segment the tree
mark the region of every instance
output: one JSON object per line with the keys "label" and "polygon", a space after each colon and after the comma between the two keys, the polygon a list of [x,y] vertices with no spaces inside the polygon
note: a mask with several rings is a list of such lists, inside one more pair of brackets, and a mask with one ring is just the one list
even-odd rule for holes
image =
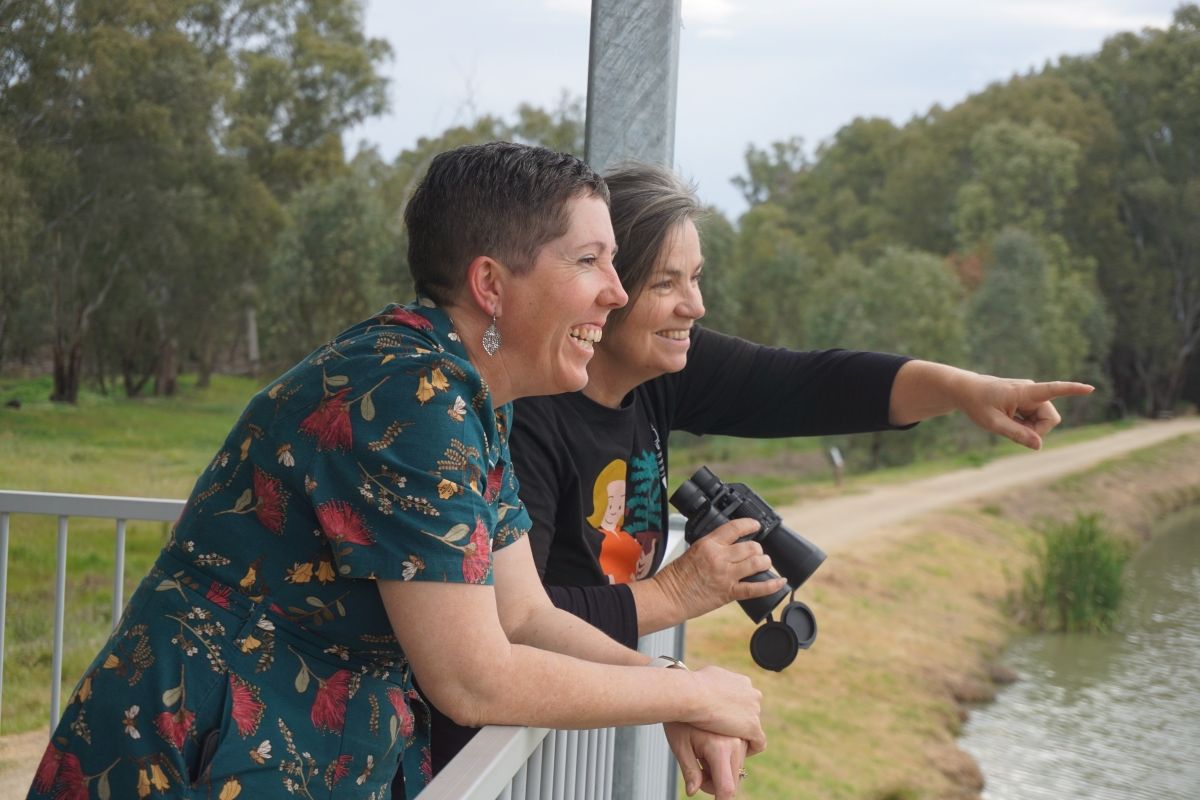
{"label": "tree", "polygon": [[385,272],[394,258],[395,242],[377,195],[358,176],[351,174],[302,189],[287,206],[288,225],[280,236],[270,266],[270,276],[264,285],[265,303],[264,327],[267,335],[266,352],[269,360],[281,364],[292,362],[307,353],[317,341],[335,336],[348,321],[359,319],[380,308],[389,299],[383,290]]}
{"label": "tree", "polygon": [[1047,379],[1076,377],[1095,380],[1098,364],[1094,354],[1107,352],[1108,329],[1102,303],[1091,288],[1080,283],[1077,275],[1063,275],[1057,258],[1028,233],[1011,227],[997,236],[984,281],[972,299],[968,327],[974,366],[994,374]]}
{"label": "tree", "polygon": [[1037,122],[1024,127],[1003,119],[984,127],[971,140],[973,177],[959,188],[955,219],[960,249],[968,251],[978,249],[1003,228],[1016,227],[1043,236],[1062,235],[1066,208],[1077,183],[1076,176],[1081,150],[1074,142],[1056,135],[1045,123]]}
{"label": "tree", "polygon": [[[56,400],[75,401],[91,327],[110,310],[116,312],[103,322],[111,341],[139,340],[124,356],[127,391],[145,382],[138,376],[154,365],[156,391],[170,392],[183,353],[197,353],[209,364],[216,343],[197,338],[231,328],[229,316],[252,290],[252,259],[270,242],[275,198],[289,195],[310,180],[345,170],[341,131],[383,107],[383,81],[374,68],[388,54],[386,43],[361,36],[361,8],[351,0],[95,0],[85,3],[32,2],[2,6],[0,128],[10,131],[20,151],[20,175],[40,224],[31,247],[37,271],[46,276],[53,343]],[[108,308],[119,281],[123,309]],[[230,208],[248,212],[239,218],[229,215]]]}
{"label": "tree", "polygon": [[748,204],[752,206],[773,200],[777,201],[788,192],[794,178],[808,166],[803,140],[797,136],[784,141],[772,143],[769,151],[750,145],[745,152],[747,175],[734,177],[732,181],[741,191]]}
{"label": "tree", "polygon": [[220,19],[205,20],[210,29],[203,41],[211,42],[214,61],[227,61],[237,77],[223,111],[228,115],[225,145],[245,159],[252,173],[259,176],[276,196],[283,200],[308,183],[328,178],[344,169],[345,161],[341,137],[346,129],[386,110],[386,80],[375,71],[392,54],[386,41],[364,37],[361,5],[353,0],[226,0],[226,13]]}
{"label": "tree", "polygon": [[732,332],[758,342],[795,347],[803,347],[803,322],[806,312],[807,287],[817,276],[817,265],[804,251],[799,238],[787,227],[785,210],[769,202],[752,207],[741,219],[735,251],[736,274],[734,295],[738,310],[738,321]]}
{"label": "tree", "polygon": [[702,279],[702,288],[706,314],[701,323],[716,330],[733,331],[737,329],[741,312],[737,292],[738,270],[735,259],[738,237],[737,231],[719,209],[708,207],[698,225],[704,260]]}
{"label": "tree", "polygon": [[1064,72],[1100,97],[1109,109],[1119,132],[1120,166],[1116,178],[1120,219],[1132,248],[1131,264],[1101,262],[1100,281],[1116,315],[1113,368],[1118,391],[1131,405],[1151,415],[1171,410],[1181,394],[1189,370],[1200,348],[1200,224],[1200,161],[1196,156],[1200,141],[1200,6],[1189,4],[1177,8],[1171,28],[1118,35],[1107,40],[1097,56],[1065,62]]}
{"label": "tree", "polygon": [[[964,320],[963,288],[945,258],[893,246],[865,266],[853,256],[841,256],[834,269],[810,287],[809,314],[805,321],[809,346],[816,348],[836,347],[900,353],[929,360],[955,364],[963,362]],[[944,426],[924,424],[916,433],[897,438],[883,434],[871,434],[868,459],[872,467],[911,461],[922,446],[928,446],[943,436]],[[859,449],[843,437],[834,441],[852,458]]]}
{"label": "tree", "polygon": [[12,340],[26,338],[28,334],[23,329],[32,322],[21,314],[22,302],[38,289],[30,246],[39,225],[23,178],[16,166],[20,153],[16,143],[8,131],[0,127],[0,371],[3,368]]}

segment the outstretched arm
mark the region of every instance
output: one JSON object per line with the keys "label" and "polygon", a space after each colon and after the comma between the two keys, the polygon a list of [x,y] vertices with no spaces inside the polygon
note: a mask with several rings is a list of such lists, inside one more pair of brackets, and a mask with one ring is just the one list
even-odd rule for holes
{"label": "outstretched arm", "polygon": [[904,364],[896,375],[890,398],[890,420],[893,425],[902,426],[957,410],[963,412],[979,427],[1034,450],[1041,449],[1042,437],[1062,420],[1052,401],[1057,398],[1090,394],[1095,388],[1087,384],[1067,381],[1035,382],[1027,380],[999,378],[928,361],[911,361]]}

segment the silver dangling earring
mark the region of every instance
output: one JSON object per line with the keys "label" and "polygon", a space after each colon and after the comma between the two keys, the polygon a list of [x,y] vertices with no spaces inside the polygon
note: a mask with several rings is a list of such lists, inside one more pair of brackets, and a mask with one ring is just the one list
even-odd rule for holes
{"label": "silver dangling earring", "polygon": [[488,356],[494,356],[500,348],[502,344],[502,337],[496,325],[496,316],[494,312],[491,323],[484,332],[482,336],[482,347]]}

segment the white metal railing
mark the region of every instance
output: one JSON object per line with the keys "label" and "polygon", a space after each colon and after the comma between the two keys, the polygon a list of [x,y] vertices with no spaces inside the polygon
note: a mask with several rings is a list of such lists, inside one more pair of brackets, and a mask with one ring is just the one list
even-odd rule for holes
{"label": "white metal railing", "polygon": [[128,520],[175,522],[184,507],[184,501],[174,500],[12,491],[0,490],[0,699],[3,690],[10,514],[25,514],[57,517],[57,532],[54,627],[51,674],[50,731],[56,726],[60,713],[68,531],[69,517],[97,517],[115,520],[116,530],[112,608],[112,626],[117,626],[124,605],[123,588],[126,528]]}
{"label": "white metal railing", "polygon": [[[671,800],[676,797],[677,769],[659,725],[572,731],[506,726],[486,726],[421,793],[421,800],[627,800]],[[123,588],[127,521],[176,521],[185,504],[179,500],[48,493],[0,490],[0,701],[3,691],[10,515],[19,514],[57,517],[54,630],[51,675],[50,730],[58,724],[61,700],[63,634],[65,614],[68,523],[71,516],[114,519],[116,537],[113,576],[112,623],[115,628],[124,606]],[[651,655],[672,654],[683,656],[684,625],[641,638],[638,649]],[[682,517],[672,515],[664,564],[683,552]]]}

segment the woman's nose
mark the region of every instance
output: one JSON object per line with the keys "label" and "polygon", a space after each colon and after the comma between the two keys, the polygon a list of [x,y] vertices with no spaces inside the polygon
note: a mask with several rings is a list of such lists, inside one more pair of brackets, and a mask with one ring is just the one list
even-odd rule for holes
{"label": "woman's nose", "polygon": [[621,283],[620,279],[614,268],[610,265],[606,271],[607,282],[600,296],[600,303],[611,308],[619,308],[625,306],[629,298]]}
{"label": "woman's nose", "polygon": [[699,319],[703,317],[705,313],[705,308],[701,291],[699,285],[694,285],[689,287],[678,309],[679,313],[683,316],[692,319]]}

